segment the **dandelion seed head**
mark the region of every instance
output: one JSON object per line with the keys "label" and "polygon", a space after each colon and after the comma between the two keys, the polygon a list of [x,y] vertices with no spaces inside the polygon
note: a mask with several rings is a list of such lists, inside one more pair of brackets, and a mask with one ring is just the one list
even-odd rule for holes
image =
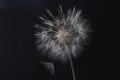
{"label": "dandelion seed head", "polygon": [[[87,24],[86,25],[87,21],[88,20],[83,19],[81,16],[81,12],[80,10],[76,10],[74,7],[73,10],[68,10],[67,15],[63,14],[62,8],[60,6],[60,9],[58,11],[58,16],[54,16],[48,9],[47,12],[52,19],[52,20],[47,18],[47,17],[44,16],[39,18],[44,21],[42,23],[46,25],[48,27],[44,27],[44,25],[40,25],[36,28],[38,29],[42,29],[42,31],[37,31],[35,35],[36,35],[37,39],[37,40],[38,49],[45,50],[43,51],[45,52],[40,54],[44,54],[46,55],[51,59],[56,60],[56,59],[64,62],[68,60],[67,59],[66,52],[69,52],[71,56],[76,57],[77,55],[77,51],[83,50],[82,49],[82,45],[80,44],[83,44],[89,36],[88,37],[89,28]],[[68,48],[66,51],[65,47],[69,47]],[[49,51],[49,52],[46,51],[50,50]]]}

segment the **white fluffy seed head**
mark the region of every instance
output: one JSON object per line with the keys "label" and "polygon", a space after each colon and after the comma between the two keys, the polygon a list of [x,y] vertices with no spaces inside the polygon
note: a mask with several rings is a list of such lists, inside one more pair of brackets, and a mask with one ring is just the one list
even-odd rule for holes
{"label": "white fluffy seed head", "polygon": [[[42,52],[41,54],[45,55],[51,59],[56,60],[56,59],[59,60],[63,62],[67,61],[67,56],[66,52],[69,52],[70,55],[74,57],[78,56],[77,55],[77,51],[80,51],[82,49],[82,45],[81,44],[85,42],[88,37],[89,28],[87,24],[86,25],[87,21],[81,17],[81,11],[79,10],[77,11],[74,7],[73,10],[69,9],[66,15],[64,15],[61,6],[59,10],[58,8],[58,14],[59,12],[58,16],[55,17],[48,9],[47,12],[52,19],[52,20],[47,18],[46,16],[40,17],[41,21],[42,19],[43,21],[42,23],[45,25],[40,25],[36,27],[38,30],[39,31],[36,31],[37,43],[38,49],[43,50],[43,54]],[[65,47],[69,47],[68,48],[69,51],[66,51]],[[40,32],[39,30],[40,28],[41,30]],[[45,27],[46,26],[48,27]],[[80,55],[80,52],[79,53]]]}

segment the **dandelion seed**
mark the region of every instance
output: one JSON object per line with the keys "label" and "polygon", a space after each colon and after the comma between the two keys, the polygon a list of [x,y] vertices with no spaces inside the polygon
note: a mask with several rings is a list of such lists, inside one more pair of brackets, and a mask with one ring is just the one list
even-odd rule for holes
{"label": "dandelion seed", "polygon": [[[70,8],[65,16],[62,10],[62,8],[61,6],[59,10],[58,8],[58,16],[54,16],[48,9],[47,12],[52,19],[52,20],[47,18],[46,16],[40,17],[41,20],[43,20],[43,24],[45,25],[39,25],[37,28],[38,30],[41,29],[41,31],[37,31],[35,35],[36,35],[37,39],[37,41],[38,49],[42,49],[44,51],[43,55],[47,55],[50,59],[55,60],[53,61],[58,60],[64,62],[66,62],[68,59],[70,62],[73,74],[73,76],[74,80],[75,80],[74,68],[73,67],[72,60],[72,56],[73,58],[77,57],[78,54],[76,52],[82,49],[82,45],[80,44],[83,44],[89,36],[88,37],[89,28],[87,24],[87,20],[83,19],[81,16],[81,10],[79,10],[77,11],[74,7],[72,11]],[[47,52],[48,51],[50,52]]]}
{"label": "dandelion seed", "polygon": [[54,67],[53,63],[47,62],[45,62],[41,61],[43,62],[39,62],[44,65],[47,70],[53,75],[54,73]]}

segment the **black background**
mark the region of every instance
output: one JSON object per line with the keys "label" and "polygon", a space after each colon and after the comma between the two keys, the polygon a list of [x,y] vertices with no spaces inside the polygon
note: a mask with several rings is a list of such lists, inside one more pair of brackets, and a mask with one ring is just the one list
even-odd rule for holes
{"label": "black background", "polygon": [[90,45],[86,46],[86,47],[83,54],[79,57],[77,59],[73,60],[75,69],[76,76],[76,80],[120,80],[119,51],[119,27],[120,23],[119,16],[120,16],[119,11],[120,10],[118,6],[119,5],[116,0],[0,0],[0,80],[72,80],[72,75],[71,71],[70,66],[67,62],[67,64],[63,64],[58,62],[55,63],[55,69],[56,67],[55,75],[51,75],[44,67],[44,66],[40,64],[40,60],[41,60],[37,54],[35,42],[35,37],[33,36],[34,32],[34,28],[33,27],[34,25],[39,23],[40,22],[38,18],[38,16],[44,14],[45,10],[45,9],[49,9],[54,12],[57,8],[59,3],[63,6],[63,10],[67,12],[67,9],[72,8],[75,4],[77,8],[78,9],[82,9],[83,13],[83,16],[88,19],[91,24],[91,28],[95,31],[92,32],[92,39]]}

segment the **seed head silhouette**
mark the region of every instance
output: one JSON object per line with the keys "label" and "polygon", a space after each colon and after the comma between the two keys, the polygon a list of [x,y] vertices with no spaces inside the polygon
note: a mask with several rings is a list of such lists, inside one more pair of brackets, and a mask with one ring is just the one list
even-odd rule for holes
{"label": "seed head silhouette", "polygon": [[39,25],[35,26],[37,29],[35,36],[37,37],[37,45],[38,49],[44,50],[43,51],[42,55],[46,56],[55,61],[58,60],[62,62],[67,62],[69,59],[69,61],[71,65],[73,75],[73,79],[75,80],[75,75],[72,61],[72,57],[74,58],[78,57],[76,56],[82,53],[79,52],[78,54],[78,51],[82,50],[82,44],[86,42],[86,38],[87,39],[89,38],[88,34],[90,30],[89,27],[89,25],[87,25],[87,20],[83,18],[82,18],[81,14],[81,10],[76,10],[75,6],[72,10],[70,8],[67,13],[68,14],[64,14],[62,10],[62,9],[61,5],[60,8],[58,10],[58,16],[54,16],[51,12],[52,11],[47,10],[47,12],[50,18],[53,18],[51,19],[47,18],[49,17],[43,16],[39,18],[42,20],[43,25]]}

